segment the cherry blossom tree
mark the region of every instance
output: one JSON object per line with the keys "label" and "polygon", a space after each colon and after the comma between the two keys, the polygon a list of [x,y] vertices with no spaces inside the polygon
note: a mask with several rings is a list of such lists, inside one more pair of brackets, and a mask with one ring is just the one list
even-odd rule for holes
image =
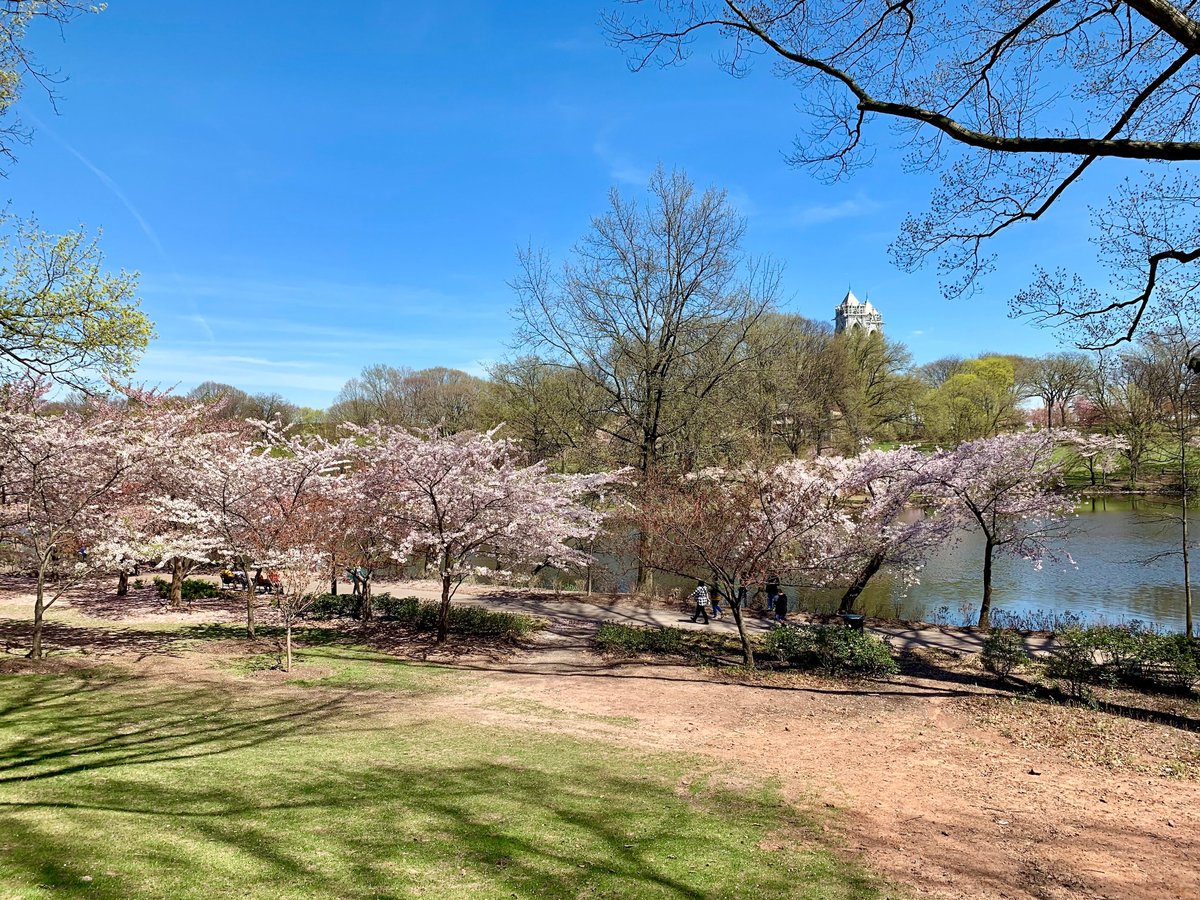
{"label": "cherry blossom tree", "polygon": [[348,498],[342,486],[347,446],[295,432],[283,433],[267,428],[267,439],[258,445],[259,454],[253,458],[253,480],[258,484],[257,502],[244,508],[245,542],[253,551],[258,563],[278,575],[273,603],[279,610],[285,633],[284,670],[291,671],[294,624],[316,597],[318,589],[330,567],[329,536],[340,524],[333,511]]}
{"label": "cherry blossom tree", "polygon": [[[284,671],[290,672],[293,664],[293,626],[314,600],[329,566],[327,555],[316,549],[314,541],[277,551],[268,561],[274,570],[279,573],[279,591],[272,600],[279,610],[285,633]],[[300,537],[293,533],[292,537]]]}
{"label": "cherry blossom tree", "polygon": [[1073,452],[1087,468],[1092,486],[1096,486],[1098,473],[1103,484],[1109,474],[1113,472],[1121,455],[1130,452],[1130,443],[1125,437],[1100,434],[1086,434],[1079,432],[1067,432],[1058,436]]}
{"label": "cherry blossom tree", "polygon": [[490,556],[507,563],[547,563],[560,566],[587,564],[588,556],[576,547],[594,537],[603,516],[586,505],[585,498],[612,485],[615,476],[609,474],[559,475],[550,473],[544,463],[527,466],[519,464],[519,451],[510,441],[495,438],[494,433],[466,432],[441,438],[434,432],[411,433],[393,426],[350,427],[360,446],[356,457],[363,472],[361,489],[378,500],[378,530],[394,559],[404,560],[416,551],[436,562],[442,590],[437,633],[438,644],[447,640],[451,599],[477,557]]}
{"label": "cherry blossom tree", "polygon": [[102,573],[110,555],[90,551],[120,529],[118,514],[130,485],[137,483],[154,460],[169,456],[179,433],[194,419],[195,411],[159,403],[157,397],[141,394],[124,403],[93,400],[81,410],[55,415],[44,414],[35,402],[0,408],[0,533],[35,573],[36,581],[30,658],[41,659],[44,614],[67,590],[89,577]]}
{"label": "cherry blossom tree", "polygon": [[336,593],[336,580],[340,571],[353,571],[359,603],[359,620],[365,623],[373,619],[372,584],[375,570],[393,560],[389,550],[389,536],[382,528],[387,498],[374,495],[368,486],[375,478],[369,462],[356,469],[339,461],[336,466],[337,479],[330,482],[326,489],[327,502],[324,523],[323,551],[328,564],[331,593]]}
{"label": "cherry blossom tree", "polygon": [[916,573],[936,548],[950,539],[957,523],[956,518],[933,506],[925,510],[915,508],[914,503],[928,484],[930,458],[911,448],[900,448],[892,451],[868,450],[855,459],[849,481],[853,492],[863,495],[863,501],[855,516],[855,527],[835,562],[838,567],[853,573],[853,578],[841,599],[839,613],[850,612],[871,579],[885,566],[899,569],[907,580],[915,580]]}
{"label": "cherry blossom tree", "polygon": [[1066,520],[1073,515],[1078,498],[1058,491],[1062,465],[1054,459],[1055,443],[1046,431],[1008,434],[967,442],[952,450],[938,452],[928,463],[929,490],[942,494],[944,509],[970,527],[977,527],[984,536],[983,591],[978,627],[989,628],[992,599],[993,562],[996,551],[1027,559],[1039,568],[1045,559],[1057,557],[1056,545],[1067,535]]}
{"label": "cherry blossom tree", "polygon": [[[742,586],[764,586],[769,573],[821,580],[832,578],[833,568],[828,564],[847,543],[855,527],[850,512],[853,482],[851,462],[831,457],[808,461],[796,460],[768,468],[745,467],[735,470],[709,469],[680,478],[667,479],[643,485],[643,498],[629,509],[634,524],[649,538],[656,567],[705,581],[714,580],[723,594],[734,599]],[[745,666],[754,668],[754,655],[738,603],[729,603],[739,635]]]}
{"label": "cherry blossom tree", "polygon": [[250,444],[233,439],[215,443],[202,443],[193,448],[186,466],[191,482],[189,489],[194,502],[211,516],[211,535],[222,553],[231,557],[244,574],[248,637],[256,637],[255,618],[255,580],[252,569],[279,567],[281,554],[295,554],[301,551],[309,557],[321,555],[326,519],[319,508],[325,503],[324,480],[337,468],[336,463],[345,456],[344,448],[319,438],[279,432],[271,423],[251,422],[251,426],[266,437]]}

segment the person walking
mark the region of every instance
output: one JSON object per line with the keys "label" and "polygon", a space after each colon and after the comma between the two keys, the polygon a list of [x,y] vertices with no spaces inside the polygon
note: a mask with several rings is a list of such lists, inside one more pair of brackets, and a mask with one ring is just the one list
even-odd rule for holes
{"label": "person walking", "polygon": [[778,575],[772,573],[767,575],[765,583],[766,603],[766,611],[769,615],[772,612],[776,596],[779,594],[780,583]]}
{"label": "person walking", "polygon": [[786,592],[781,592],[776,595],[774,603],[774,622],[783,623],[787,614],[788,608],[788,598]]}
{"label": "person walking", "polygon": [[698,618],[702,616],[705,624],[709,624],[708,608],[709,604],[709,597],[707,589],[703,582],[699,582],[691,596],[695,606],[694,612],[690,622],[696,623]]}
{"label": "person walking", "polygon": [[726,616],[720,606],[721,594],[718,586],[715,582],[709,585],[709,592],[711,603],[712,612],[715,619],[722,619]]}

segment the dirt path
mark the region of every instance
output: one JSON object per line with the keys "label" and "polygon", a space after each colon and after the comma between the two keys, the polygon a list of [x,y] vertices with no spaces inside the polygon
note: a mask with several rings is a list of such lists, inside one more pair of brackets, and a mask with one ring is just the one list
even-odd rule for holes
{"label": "dirt path", "polygon": [[[731,613],[707,625],[694,623],[679,609],[663,603],[621,595],[586,595],[575,593],[552,594],[547,592],[465,585],[454,595],[454,602],[550,618],[553,629],[610,622],[639,626],[654,626],[737,634]],[[871,632],[888,640],[897,651],[937,649],[963,653],[979,653],[984,635],[972,629],[872,622],[865,627]],[[380,582],[375,590],[389,592],[396,596],[416,596],[422,599],[439,599],[441,587],[432,581]],[[771,619],[755,609],[744,612],[747,630],[753,634],[765,634],[773,625]],[[1024,642],[1030,653],[1044,653],[1050,645],[1049,635],[1029,635]],[[803,614],[792,614],[788,621],[807,621]]]}
{"label": "dirt path", "polygon": [[[1054,750],[1028,748],[983,724],[970,702],[942,684],[909,679],[903,683],[858,686],[817,680],[798,680],[785,686],[717,683],[691,668],[603,662],[556,637],[545,647],[490,668],[489,683],[518,697],[581,716],[586,721],[631,715],[639,722],[623,739],[664,749],[709,755],[749,778],[778,778],[791,799],[829,804],[845,812],[845,846],[863,855],[869,865],[929,895],[960,898],[1179,898],[1200,896],[1200,787],[1195,783],[1077,763]],[[1153,742],[1162,726],[1144,725],[1140,739]]]}

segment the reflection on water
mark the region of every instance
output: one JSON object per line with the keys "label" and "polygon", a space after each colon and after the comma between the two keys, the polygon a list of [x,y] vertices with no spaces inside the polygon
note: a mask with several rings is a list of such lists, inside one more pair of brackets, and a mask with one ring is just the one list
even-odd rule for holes
{"label": "reflection on water", "polygon": [[[1036,611],[1075,612],[1090,620],[1120,621],[1138,618],[1170,629],[1183,630],[1182,558],[1179,552],[1180,506],[1160,499],[1098,498],[1082,504],[1065,547],[1074,561],[1045,562],[1039,571],[1028,560],[998,555],[993,572],[993,609],[1021,614]],[[873,614],[899,615],[904,618],[936,619],[938,607],[949,607],[952,620],[974,620],[982,592],[983,539],[972,531],[939,551],[921,572],[921,583],[905,591],[896,578],[884,577],[870,586],[862,599],[865,610]],[[838,591],[811,598],[819,606],[837,602]],[[959,611],[965,602],[967,615]]]}
{"label": "reflection on water", "polygon": [[[1074,612],[1089,620],[1115,622],[1138,619],[1181,632],[1184,622],[1179,504],[1164,500],[1122,497],[1088,499],[1080,508],[1065,548],[1076,563],[1046,561],[1040,571],[1027,561],[997,553],[993,576],[993,609],[1021,614],[1042,610],[1050,612]],[[905,589],[898,579],[881,572],[858,600],[862,611],[869,614],[932,621],[947,617],[952,622],[975,621],[982,592],[983,539],[975,532],[964,532],[959,540],[942,548],[920,573],[920,584]],[[805,610],[834,611],[842,591],[809,589],[791,587],[787,593]],[[682,582],[667,579],[670,586],[683,586]]]}

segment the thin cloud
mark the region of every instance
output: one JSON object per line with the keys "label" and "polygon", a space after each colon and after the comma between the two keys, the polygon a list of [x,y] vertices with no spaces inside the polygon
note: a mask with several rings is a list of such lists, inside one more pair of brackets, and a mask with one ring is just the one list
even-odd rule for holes
{"label": "thin cloud", "polygon": [[794,209],[787,216],[792,225],[803,227],[870,215],[881,209],[883,204],[870,198],[864,192],[858,192],[854,196],[835,203],[814,204]]}
{"label": "thin cloud", "polygon": [[[117,182],[53,129],[40,120],[31,110],[26,112],[37,129],[46,133],[96,177],[125,208],[137,224],[177,282],[181,280],[175,266],[153,227]],[[199,325],[210,342],[215,342],[215,336],[212,330],[193,302],[192,321]]]}
{"label": "thin cloud", "polygon": [[595,154],[608,169],[609,175],[616,182],[644,187],[649,181],[653,171],[653,167],[638,163],[631,159],[627,154],[614,150],[604,139],[598,139],[594,144],[593,149]]}

